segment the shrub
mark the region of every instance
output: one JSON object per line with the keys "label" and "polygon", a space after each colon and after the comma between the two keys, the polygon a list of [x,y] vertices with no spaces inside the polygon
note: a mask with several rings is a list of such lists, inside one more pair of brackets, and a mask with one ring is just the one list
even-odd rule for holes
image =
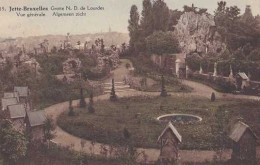
{"label": "shrub", "polygon": [[93,97],[93,92],[90,93],[89,104],[89,108],[88,106],[89,113],[94,113],[95,111]]}
{"label": "shrub", "polygon": [[115,91],[114,83],[114,79],[112,79],[112,85],[110,97],[110,101],[116,101],[117,99],[117,97]]}
{"label": "shrub", "polygon": [[68,115],[70,116],[74,116],[75,114],[73,110],[72,104],[72,100],[70,98],[69,105],[69,111]]}
{"label": "shrub", "polygon": [[216,93],[212,92],[211,96],[211,100],[213,103],[216,99],[215,94]]}
{"label": "shrub", "polygon": [[83,88],[80,88],[80,107],[82,108],[86,107],[86,103],[83,93]]}
{"label": "shrub", "polygon": [[166,97],[167,96],[167,92],[165,88],[165,82],[164,77],[162,74],[161,79],[162,84],[160,85],[162,85],[161,88],[161,92],[160,96],[162,97]]}

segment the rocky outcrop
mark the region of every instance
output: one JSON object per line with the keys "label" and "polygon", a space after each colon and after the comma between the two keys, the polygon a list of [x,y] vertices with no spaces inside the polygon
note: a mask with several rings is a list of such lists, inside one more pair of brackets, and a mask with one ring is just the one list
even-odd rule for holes
{"label": "rocky outcrop", "polygon": [[180,44],[181,49],[183,53],[189,54],[193,52],[197,52],[203,55],[207,54],[207,53],[211,52],[215,54],[220,54],[225,50],[226,46],[222,40],[221,36],[220,36],[216,30],[216,28],[213,16],[207,13],[200,14],[192,12],[185,12],[180,18],[177,25],[176,24],[174,32],[178,39]]}

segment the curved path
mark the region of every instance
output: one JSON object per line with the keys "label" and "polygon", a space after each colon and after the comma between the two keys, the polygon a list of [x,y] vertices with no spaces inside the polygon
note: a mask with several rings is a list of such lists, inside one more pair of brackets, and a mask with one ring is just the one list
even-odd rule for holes
{"label": "curved path", "polygon": [[[100,155],[109,157],[115,155],[111,152],[113,154],[108,155],[103,152],[105,147],[108,151],[112,148],[108,145],[105,145],[100,143],[96,143],[76,137],[64,131],[59,127],[57,126],[55,130],[55,137],[52,141],[57,144],[66,147],[70,147],[74,150],[84,152],[88,154]],[[226,98],[251,99],[259,101],[260,97],[248,96],[239,95],[223,94],[219,93],[215,91],[209,87],[202,84],[186,80],[180,80],[185,84],[193,88],[194,89],[192,93],[171,93],[169,94],[174,95],[187,97],[196,96],[200,96],[209,98],[212,92],[215,92],[217,97]],[[212,160],[215,154],[215,151],[186,150],[181,150],[180,153],[181,161],[186,162],[203,162],[207,160],[209,161]],[[46,108],[45,109],[46,114],[53,119],[56,124],[58,116],[62,113],[67,110],[69,106],[69,102],[64,102],[62,103],[56,104]],[[142,154],[138,157],[138,161],[147,162],[153,162],[157,160],[159,155],[159,150],[155,149],[148,149],[138,148],[137,152]],[[123,92],[117,92],[118,97],[126,97],[144,95],[154,96],[158,96],[160,92],[152,92],[130,91]],[[121,60],[122,63],[120,65],[114,72],[114,76],[115,81],[122,81],[124,75],[128,70],[124,68],[126,63],[132,63],[128,60]],[[105,100],[109,98],[109,94],[105,94],[94,98],[95,101],[101,100]],[[225,150],[223,156],[224,160],[230,159],[231,154],[231,150]],[[73,100],[73,106],[78,106],[79,100]],[[260,147],[257,147],[258,153],[257,155],[260,155]],[[105,81],[110,83],[111,78]]]}

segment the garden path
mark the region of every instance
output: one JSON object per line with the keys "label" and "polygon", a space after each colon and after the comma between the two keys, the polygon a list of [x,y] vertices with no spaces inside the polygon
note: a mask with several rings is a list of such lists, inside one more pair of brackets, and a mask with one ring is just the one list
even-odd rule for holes
{"label": "garden path", "polygon": [[[90,141],[81,139],[81,138],[72,135],[64,131],[59,127],[57,126],[55,130],[55,137],[52,141],[58,144],[65,147],[71,147],[71,149],[89,154],[99,155],[104,156],[109,156],[102,153],[104,147],[109,150],[110,145],[106,145],[99,143],[94,143]],[[169,93],[172,95],[187,97],[200,96],[209,98],[212,92],[215,92],[217,98],[232,98],[247,99],[260,100],[260,97],[249,96],[237,95],[225,94],[219,93],[209,87],[199,83],[186,80],[181,80],[184,84],[189,86],[195,89],[190,93]],[[200,162],[209,161],[213,159],[216,151],[187,150],[181,150],[180,153],[181,161],[186,162]],[[51,117],[54,121],[56,123],[58,116],[62,113],[67,110],[69,106],[69,102],[64,102],[62,103],[56,104],[46,108],[45,109],[46,114]],[[138,157],[138,161],[153,162],[157,160],[159,155],[159,149],[150,149],[138,148],[137,151],[139,153],[144,153],[144,155],[142,154]],[[132,90],[126,90],[128,91],[117,92],[118,97],[127,97],[145,95],[154,96],[158,96],[160,92],[144,92]],[[123,59],[119,67],[113,71],[115,81],[122,81],[127,70],[125,67],[126,62],[131,64],[131,61]],[[98,96],[94,98],[94,101],[105,100],[109,98],[109,94],[103,94],[105,95]],[[231,150],[225,150],[224,152],[223,159],[226,160],[231,157]],[[73,100],[73,106],[78,106],[79,100]],[[257,147],[257,154],[260,158],[260,147]],[[111,78],[110,78],[104,82],[111,82]]]}

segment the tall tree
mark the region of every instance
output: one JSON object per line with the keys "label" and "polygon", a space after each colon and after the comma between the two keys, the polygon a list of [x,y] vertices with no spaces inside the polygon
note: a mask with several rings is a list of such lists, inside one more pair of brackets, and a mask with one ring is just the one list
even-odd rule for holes
{"label": "tall tree", "polygon": [[153,5],[153,27],[155,31],[160,31],[158,30],[164,31],[164,32],[168,30],[169,26],[169,24],[170,14],[169,9],[167,5],[164,1],[165,0],[156,0]]}
{"label": "tall tree", "polygon": [[129,43],[129,47],[131,51],[135,51],[135,42],[139,41],[138,40],[139,34],[139,16],[140,18],[138,11],[138,9],[136,5],[134,5],[131,7],[130,14],[129,25],[128,27],[130,39]]}
{"label": "tall tree", "polygon": [[251,6],[247,5],[245,11],[245,12],[241,17],[241,21],[249,25],[250,25],[255,22],[255,20],[251,10]]}
{"label": "tall tree", "polygon": [[140,23],[140,25],[142,30],[142,34],[145,38],[146,37],[153,33],[153,20],[152,9],[152,5],[151,0],[144,0],[143,3],[142,17]]}

